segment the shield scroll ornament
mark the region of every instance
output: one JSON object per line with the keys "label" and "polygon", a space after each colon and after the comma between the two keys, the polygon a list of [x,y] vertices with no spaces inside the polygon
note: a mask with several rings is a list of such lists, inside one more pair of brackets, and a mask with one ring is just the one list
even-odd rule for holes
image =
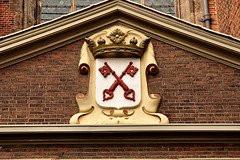
{"label": "shield scroll ornament", "polygon": [[156,61],[155,62],[153,47],[148,37],[134,30],[121,26],[114,26],[110,28],[97,33],[86,39],[82,47],[79,68],[80,72],[84,74],[89,74],[89,86],[87,95],[77,94],[76,99],[80,112],[72,116],[70,120],[70,124],[159,124],[168,123],[168,118],[164,115],[160,113],[156,113],[161,97],[157,94],[149,94],[147,82],[147,73],[156,73],[158,69]]}

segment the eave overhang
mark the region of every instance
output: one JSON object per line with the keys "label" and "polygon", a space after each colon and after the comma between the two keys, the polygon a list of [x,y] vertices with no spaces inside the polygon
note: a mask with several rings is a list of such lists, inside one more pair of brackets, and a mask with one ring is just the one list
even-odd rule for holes
{"label": "eave overhang", "polygon": [[71,43],[89,36],[101,30],[117,24],[129,27],[141,32],[148,36],[191,52],[193,53],[221,63],[235,68],[240,69],[240,40],[236,38],[207,29],[184,21],[170,15],[165,14],[139,4],[126,0],[108,0],[101,3],[67,15],[49,22],[32,27],[9,35],[4,37],[0,38],[0,69],[44,53],[57,48]]}
{"label": "eave overhang", "polygon": [[240,143],[240,124],[168,124],[166,125],[0,125],[0,145],[21,144],[134,144],[139,143],[143,144],[174,143]]}

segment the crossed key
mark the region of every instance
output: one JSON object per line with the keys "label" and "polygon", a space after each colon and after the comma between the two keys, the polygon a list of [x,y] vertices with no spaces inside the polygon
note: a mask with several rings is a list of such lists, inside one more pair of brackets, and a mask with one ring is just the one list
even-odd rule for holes
{"label": "crossed key", "polygon": [[124,97],[127,99],[131,99],[129,100],[135,101],[135,91],[133,89],[129,89],[129,88],[124,82],[122,79],[122,78],[126,73],[130,75],[131,77],[135,77],[134,76],[138,70],[139,69],[133,66],[132,67],[133,62],[129,62],[128,66],[126,68],[119,77],[113,69],[109,66],[107,62],[104,62],[105,66],[102,67],[98,69],[104,77],[107,77],[111,72],[116,79],[110,87],[109,89],[104,89],[103,92],[103,101],[110,99],[112,99],[114,96],[114,91],[118,85],[120,85],[124,91]]}

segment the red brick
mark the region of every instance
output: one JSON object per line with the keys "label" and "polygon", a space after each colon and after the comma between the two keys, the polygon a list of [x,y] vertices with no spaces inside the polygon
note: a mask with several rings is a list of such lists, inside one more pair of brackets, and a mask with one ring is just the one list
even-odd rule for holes
{"label": "red brick", "polygon": [[22,158],[45,158],[68,159],[80,159],[87,158],[91,159],[93,158],[110,159],[119,158],[123,159],[150,158],[162,159],[193,158],[230,158],[240,158],[240,148],[239,144],[157,144],[153,145],[145,144],[132,144],[124,145],[126,144],[118,145],[107,145],[104,144],[100,145],[24,145],[16,146],[18,145],[2,146],[0,152],[1,155],[0,159],[5,159],[10,157],[15,159]]}
{"label": "red brick", "polygon": [[[236,123],[240,122],[239,111],[240,93],[239,88],[240,78],[240,71],[201,57],[156,40],[152,40],[155,49],[156,59],[159,66],[159,73],[155,75],[150,75],[148,80],[149,84],[150,93],[158,93],[162,96],[162,100],[159,111],[167,115],[171,123]],[[16,120],[13,121],[7,117],[0,119],[0,124],[35,124],[68,123],[70,117],[79,111],[74,97],[79,93],[87,93],[87,75],[80,75],[77,68],[79,61],[79,57],[82,41],[79,41],[39,56],[0,70],[0,96],[3,96],[0,106],[4,107],[4,113],[10,116]],[[22,114],[26,115],[26,117],[18,117]],[[64,63],[70,60],[71,58],[71,63]],[[54,61],[55,57],[59,61]],[[58,73],[62,73],[55,75],[52,73]]]}
{"label": "red brick", "polygon": [[214,18],[214,20],[211,24],[211,29],[222,32],[223,33],[234,36],[235,37],[240,38],[240,31],[239,27],[240,21],[240,11],[239,13],[240,7],[240,1],[238,0],[227,0],[229,1],[223,0],[209,0],[209,11],[211,15],[212,18]]}

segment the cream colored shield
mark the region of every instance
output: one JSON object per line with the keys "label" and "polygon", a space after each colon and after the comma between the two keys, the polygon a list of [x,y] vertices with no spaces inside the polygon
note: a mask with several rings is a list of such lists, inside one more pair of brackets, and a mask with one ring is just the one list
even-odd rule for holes
{"label": "cream colored shield", "polygon": [[96,61],[96,100],[99,105],[103,107],[114,108],[130,108],[136,106],[140,103],[141,99],[141,91],[140,68],[140,58],[97,58]]}

